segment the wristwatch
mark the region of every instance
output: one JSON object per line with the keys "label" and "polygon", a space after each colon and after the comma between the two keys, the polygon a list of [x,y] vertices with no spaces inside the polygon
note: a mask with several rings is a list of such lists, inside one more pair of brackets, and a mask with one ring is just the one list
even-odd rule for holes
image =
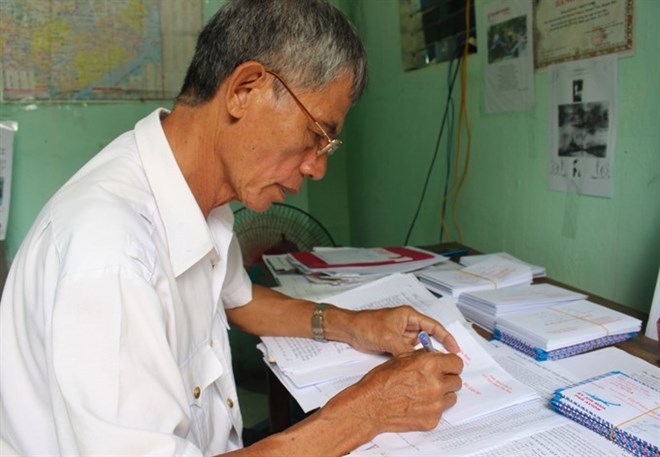
{"label": "wristwatch", "polygon": [[313,339],[317,341],[324,342],[326,341],[325,337],[324,326],[324,313],[326,308],[331,305],[324,303],[317,303],[312,315],[311,323],[312,329]]}

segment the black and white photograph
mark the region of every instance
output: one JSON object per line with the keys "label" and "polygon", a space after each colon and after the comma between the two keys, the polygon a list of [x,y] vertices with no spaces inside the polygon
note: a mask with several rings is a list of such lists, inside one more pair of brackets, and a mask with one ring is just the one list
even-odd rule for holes
{"label": "black and white photograph", "polygon": [[558,156],[563,157],[586,157],[605,158],[607,153],[607,141],[609,129],[609,111],[607,102],[595,102],[591,103],[579,103],[562,105],[558,105],[558,130],[559,134],[558,143]]}

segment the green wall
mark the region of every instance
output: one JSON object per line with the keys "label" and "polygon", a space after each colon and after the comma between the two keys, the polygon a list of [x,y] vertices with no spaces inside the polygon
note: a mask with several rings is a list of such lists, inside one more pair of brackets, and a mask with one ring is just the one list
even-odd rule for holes
{"label": "green wall", "polygon": [[[484,67],[481,55],[469,56],[468,106],[472,140],[470,169],[459,200],[457,215],[464,243],[487,253],[503,250],[532,263],[546,266],[550,277],[640,310],[649,310],[660,261],[660,101],[658,86],[660,70],[660,1],[636,0],[635,56],[619,59],[617,146],[614,161],[614,198],[606,199],[549,191],[547,186],[549,89],[547,73],[536,74],[536,108],[526,112],[486,115],[483,100]],[[348,177],[351,241],[357,245],[389,245],[403,243],[429,166],[445,104],[448,65],[444,63],[405,73],[401,69],[397,0],[363,0],[352,6],[351,14],[365,41],[370,59],[371,82],[366,96],[353,110],[347,141],[351,146],[347,172]],[[441,196],[444,183],[445,161],[444,156],[435,163],[432,180],[421,214],[411,238],[411,244],[422,245],[439,242]],[[485,31],[480,20],[485,1],[477,1],[478,44],[483,46]],[[451,239],[459,239],[455,228],[449,231]]]}
{"label": "green wall", "polygon": [[[549,191],[546,184],[548,123],[548,79],[545,73],[536,75],[536,109],[521,113],[485,114],[483,107],[483,66],[480,54],[469,58],[469,109],[472,131],[472,162],[457,211],[464,243],[486,252],[504,250],[530,262],[546,266],[551,277],[643,311],[649,308],[660,259],[660,159],[658,73],[660,1],[636,0],[635,56],[619,60],[618,140],[614,164],[614,198],[604,199]],[[397,0],[335,0],[354,21],[363,36],[370,59],[370,83],[365,96],[349,114],[342,137],[346,145],[331,159],[326,180],[309,184],[290,202],[316,215],[341,244],[373,246],[403,244],[431,159],[445,102],[447,63],[405,73],[401,67]],[[20,122],[15,144],[12,197],[6,249],[10,261],[42,205],[62,183],[103,146],[157,106],[171,107],[170,101],[148,103],[0,105],[0,117]],[[433,178],[409,244],[422,245],[438,242],[442,188],[444,184],[445,160],[442,155],[435,163]],[[205,1],[205,18],[213,13],[222,0]],[[478,18],[486,2],[476,1]],[[485,30],[477,29],[480,43]],[[454,228],[449,236],[458,239]]]}

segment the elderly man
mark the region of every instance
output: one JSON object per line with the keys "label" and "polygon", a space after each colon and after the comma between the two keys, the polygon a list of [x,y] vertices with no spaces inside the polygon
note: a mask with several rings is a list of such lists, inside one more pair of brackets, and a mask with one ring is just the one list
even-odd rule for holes
{"label": "elderly man", "polygon": [[[291,298],[249,283],[232,229],[233,215],[227,204],[234,199],[257,211],[298,192],[305,178],[322,179],[329,155],[342,143],[337,138],[351,104],[362,94],[366,80],[366,60],[359,36],[344,16],[324,0],[228,0],[201,33],[183,88],[171,113],[161,108],[142,120],[96,155],[51,198],[36,220],[13,263],[0,306],[0,450],[26,455],[214,455],[233,451],[246,455],[341,455],[383,432],[434,428],[444,410],[455,403],[462,363],[457,356],[413,350],[419,330],[433,334],[452,352],[459,351],[455,341],[440,324],[406,306],[378,311],[352,312]],[[236,393],[227,334],[229,323],[257,335],[283,335],[343,341],[362,351],[392,353],[394,357],[336,396],[324,408],[289,429],[243,449],[241,439],[242,422]]]}

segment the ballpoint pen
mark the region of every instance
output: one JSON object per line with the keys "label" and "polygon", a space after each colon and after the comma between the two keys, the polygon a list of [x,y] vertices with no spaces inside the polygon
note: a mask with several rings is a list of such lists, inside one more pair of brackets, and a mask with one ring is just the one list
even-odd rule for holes
{"label": "ballpoint pen", "polygon": [[438,352],[433,346],[433,345],[429,336],[425,331],[420,331],[418,335],[418,338],[420,342],[427,352]]}

